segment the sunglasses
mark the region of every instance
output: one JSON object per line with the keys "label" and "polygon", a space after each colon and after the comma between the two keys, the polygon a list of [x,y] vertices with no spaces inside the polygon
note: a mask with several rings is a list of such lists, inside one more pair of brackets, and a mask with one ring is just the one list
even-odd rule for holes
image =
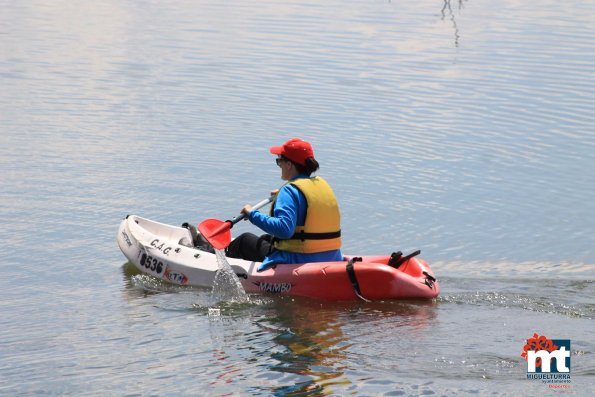
{"label": "sunglasses", "polygon": [[281,167],[281,162],[284,161],[284,162],[289,160],[282,157],[279,157],[275,159],[277,166]]}

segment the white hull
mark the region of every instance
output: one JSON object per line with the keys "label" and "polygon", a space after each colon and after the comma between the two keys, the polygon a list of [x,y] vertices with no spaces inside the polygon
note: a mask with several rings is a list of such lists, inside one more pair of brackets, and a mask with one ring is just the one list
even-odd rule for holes
{"label": "white hull", "polygon": [[[198,249],[184,244],[191,245],[192,237],[188,229],[156,222],[136,216],[128,216],[120,225],[117,239],[119,247],[125,256],[141,271],[174,284],[210,287],[213,283],[218,266],[215,254]],[[242,275],[254,272],[258,263],[245,261],[240,259],[226,258],[236,273]]]}

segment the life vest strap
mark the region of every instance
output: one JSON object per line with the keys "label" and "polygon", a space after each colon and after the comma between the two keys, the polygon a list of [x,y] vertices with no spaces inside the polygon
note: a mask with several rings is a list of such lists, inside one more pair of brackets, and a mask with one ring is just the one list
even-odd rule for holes
{"label": "life vest strap", "polygon": [[341,236],[341,230],[335,232],[317,233],[296,232],[290,239],[291,240],[319,240],[332,239],[337,238]]}

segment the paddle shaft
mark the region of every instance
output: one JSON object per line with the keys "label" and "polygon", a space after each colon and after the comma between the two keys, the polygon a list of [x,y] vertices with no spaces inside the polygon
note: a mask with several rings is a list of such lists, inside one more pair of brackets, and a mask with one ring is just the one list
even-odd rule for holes
{"label": "paddle shaft", "polygon": [[[246,213],[242,213],[231,220],[228,220],[224,222],[218,227],[210,232],[210,234],[204,237],[209,238],[220,234],[224,232],[240,221],[246,218],[249,215]],[[264,200],[263,200],[252,207],[252,210],[257,210],[263,207],[272,201],[272,197],[270,197]]]}
{"label": "paddle shaft", "polygon": [[[226,221],[226,222],[230,222],[230,227],[234,225],[240,221],[241,220],[245,219],[248,215],[247,213],[241,213],[241,214],[237,216],[231,220]],[[272,201],[272,197],[270,197],[256,204],[252,207],[252,210],[257,210],[265,206],[271,202]]]}

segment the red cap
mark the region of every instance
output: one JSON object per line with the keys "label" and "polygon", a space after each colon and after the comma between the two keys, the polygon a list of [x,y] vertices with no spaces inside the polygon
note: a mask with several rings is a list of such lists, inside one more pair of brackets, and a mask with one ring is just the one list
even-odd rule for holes
{"label": "red cap", "polygon": [[314,152],[312,147],[310,143],[298,138],[293,138],[284,143],[282,146],[275,146],[270,148],[270,153],[283,156],[296,163],[303,165],[305,165],[307,158],[314,157]]}

